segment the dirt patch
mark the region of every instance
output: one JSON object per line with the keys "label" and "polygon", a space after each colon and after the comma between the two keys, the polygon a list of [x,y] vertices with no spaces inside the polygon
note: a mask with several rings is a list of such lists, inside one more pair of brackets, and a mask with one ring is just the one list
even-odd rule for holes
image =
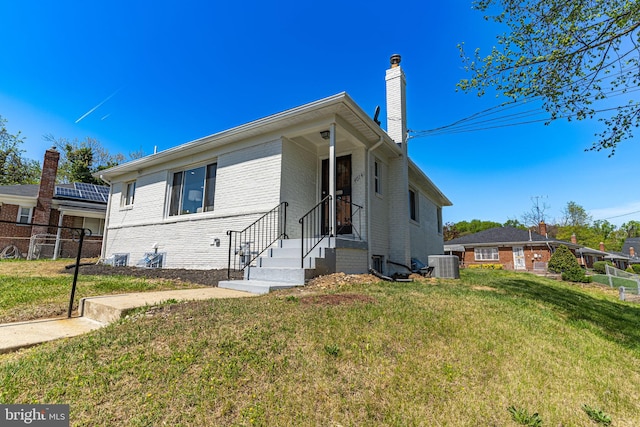
{"label": "dirt patch", "polygon": [[[93,264],[91,265],[85,265],[80,267],[79,274],[84,275],[119,275],[139,277],[151,279],[159,279],[199,284],[209,286],[216,287],[221,280],[227,280],[228,276],[226,269],[197,270],[187,269],[173,269],[157,268],[153,269],[134,267],[114,267],[109,265],[99,264]],[[242,279],[242,273],[232,272],[231,279]],[[64,273],[73,274],[74,268],[64,269]]]}
{"label": "dirt patch", "polygon": [[300,298],[300,302],[304,305],[315,305],[332,306],[345,304],[362,303],[375,303],[376,299],[370,296],[359,294],[339,294],[337,295],[313,295]]}
{"label": "dirt patch", "polygon": [[336,289],[355,284],[368,284],[377,283],[382,280],[370,274],[354,274],[336,273],[328,275],[319,276],[310,280],[305,286],[305,289]]}

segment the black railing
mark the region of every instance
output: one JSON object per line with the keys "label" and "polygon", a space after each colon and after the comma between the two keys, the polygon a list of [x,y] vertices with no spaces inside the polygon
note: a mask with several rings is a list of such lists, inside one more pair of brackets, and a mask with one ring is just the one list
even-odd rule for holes
{"label": "black railing", "polygon": [[301,226],[301,268],[304,268],[304,260],[309,253],[326,237],[330,235],[330,225],[327,225],[330,211],[331,196],[329,195],[323,199],[313,208],[300,218],[299,222]]}
{"label": "black railing", "polygon": [[[74,266],[74,272],[69,301],[67,317],[71,319],[78,278],[83,243],[86,236],[91,236],[91,231],[88,229],[47,224],[27,223],[21,223],[3,220],[0,220],[0,223],[11,224],[18,226],[28,226],[40,228],[44,231],[48,230],[49,228],[70,230],[74,239],[74,241],[77,236],[78,248],[76,255],[76,260]],[[31,242],[29,252],[33,253]],[[31,231],[33,232],[33,227]]]}
{"label": "black railing", "polygon": [[241,231],[226,231],[229,238],[228,278],[231,279],[231,271],[242,271],[267,249],[280,238],[288,238],[286,231],[286,214],[287,202],[281,202],[277,207],[266,213],[253,223]]}
{"label": "black railing", "polygon": [[[362,222],[361,214],[364,208],[361,206],[339,196],[336,199],[336,206],[337,216],[341,223],[337,227],[336,235],[347,234],[352,234],[358,237],[359,240],[362,240],[361,232]],[[357,214],[358,217],[357,226],[354,226],[353,220]]]}

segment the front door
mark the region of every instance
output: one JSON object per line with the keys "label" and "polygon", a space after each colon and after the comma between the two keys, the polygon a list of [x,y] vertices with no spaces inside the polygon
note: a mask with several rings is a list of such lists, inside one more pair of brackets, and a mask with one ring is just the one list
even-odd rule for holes
{"label": "front door", "polygon": [[[336,157],[336,212],[337,234],[352,234],[351,213],[351,155]],[[329,159],[322,160],[322,184],[321,193],[323,198],[329,195]],[[323,233],[329,229],[328,212],[323,212]]]}
{"label": "front door", "polygon": [[526,270],[526,265],[525,260],[524,251],[523,247],[513,247],[512,249],[513,253],[514,267],[515,270]]}

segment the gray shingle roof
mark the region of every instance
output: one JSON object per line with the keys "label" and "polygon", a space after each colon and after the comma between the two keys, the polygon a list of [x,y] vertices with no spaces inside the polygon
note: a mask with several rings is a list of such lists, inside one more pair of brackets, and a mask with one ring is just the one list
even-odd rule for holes
{"label": "gray shingle roof", "polygon": [[0,186],[0,195],[20,196],[27,197],[37,197],[39,189],[39,184],[24,184],[22,185],[10,185]]}
{"label": "gray shingle roof", "polygon": [[446,245],[469,244],[498,243],[518,242],[537,241],[543,242],[554,241],[554,239],[548,239],[537,233],[506,226],[493,228],[469,235],[464,236],[444,242]]}

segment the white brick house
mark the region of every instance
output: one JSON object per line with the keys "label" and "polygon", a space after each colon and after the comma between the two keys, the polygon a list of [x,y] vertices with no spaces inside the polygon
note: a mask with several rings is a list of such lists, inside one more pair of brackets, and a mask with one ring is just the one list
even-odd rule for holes
{"label": "white brick house", "polygon": [[[258,285],[267,280],[266,291],[273,287],[273,281],[301,284],[316,273],[336,271],[361,274],[373,266],[385,273],[394,272],[398,264],[410,265],[412,256],[426,263],[428,255],[443,253],[442,207],[452,204],[433,183],[407,156],[404,75],[399,65],[400,57],[395,54],[387,74],[388,132],[384,131],[344,92],[103,171],[101,177],[112,184],[105,229],[102,257],[108,259],[117,254],[127,254],[131,266],[150,252],[162,253],[162,267],[205,269],[235,267],[250,260],[243,255],[258,256],[245,271],[245,277]],[[279,205],[256,228],[240,236],[229,230],[240,231]],[[303,257],[301,242],[302,235],[311,246],[321,241],[313,252]],[[287,235],[273,243],[269,234],[274,230]],[[267,245],[270,249],[260,254]]]}

